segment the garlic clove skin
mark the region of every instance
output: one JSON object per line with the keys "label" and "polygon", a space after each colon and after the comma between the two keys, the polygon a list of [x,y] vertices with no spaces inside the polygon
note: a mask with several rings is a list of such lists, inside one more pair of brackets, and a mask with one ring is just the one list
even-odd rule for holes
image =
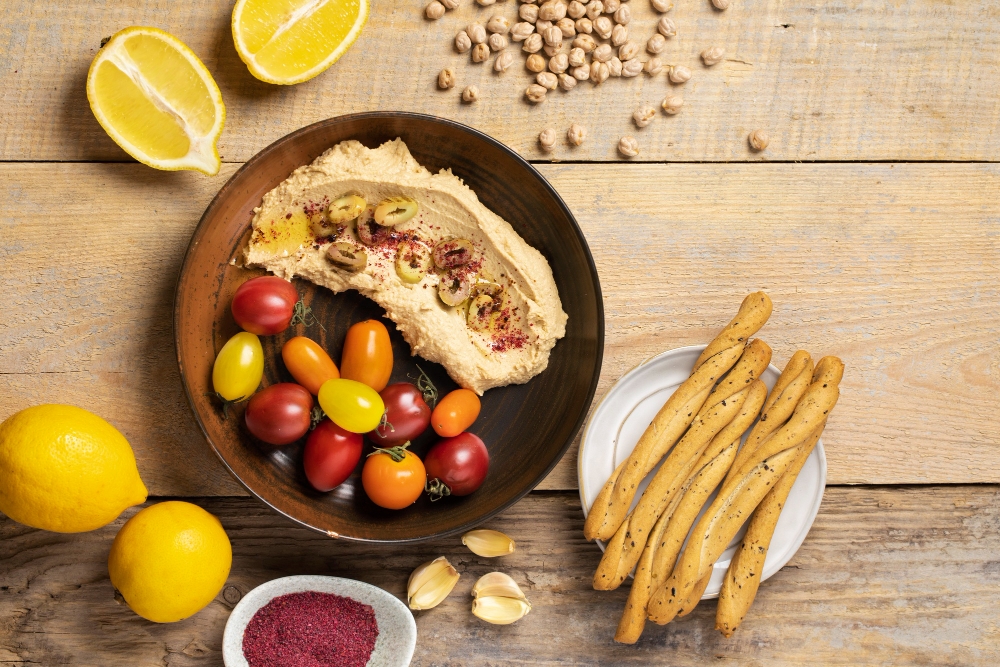
{"label": "garlic clove skin", "polygon": [[438,605],[452,592],[460,577],[459,573],[443,556],[420,566],[411,574],[408,584],[408,606],[414,610],[423,610],[430,609]]}
{"label": "garlic clove skin", "polygon": [[532,606],[525,600],[499,596],[474,598],[472,605],[472,613],[480,619],[492,624],[503,625],[511,624],[522,618],[530,612]]}
{"label": "garlic clove skin", "polygon": [[479,529],[468,532],[462,536],[462,543],[477,555],[484,557],[497,557],[513,553],[515,549],[515,542],[506,535],[498,531]]}
{"label": "garlic clove skin", "polygon": [[508,575],[502,572],[491,572],[481,577],[474,586],[472,592],[473,597],[504,597],[525,600],[525,595],[515,581]]}

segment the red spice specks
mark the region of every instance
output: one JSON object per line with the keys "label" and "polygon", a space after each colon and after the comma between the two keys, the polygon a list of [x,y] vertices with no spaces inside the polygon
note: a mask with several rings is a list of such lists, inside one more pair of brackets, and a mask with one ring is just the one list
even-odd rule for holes
{"label": "red spice specks", "polygon": [[310,591],[283,595],[275,598],[256,612],[244,630],[243,653],[250,667],[364,667],[370,658],[379,632],[373,608],[347,597]]}

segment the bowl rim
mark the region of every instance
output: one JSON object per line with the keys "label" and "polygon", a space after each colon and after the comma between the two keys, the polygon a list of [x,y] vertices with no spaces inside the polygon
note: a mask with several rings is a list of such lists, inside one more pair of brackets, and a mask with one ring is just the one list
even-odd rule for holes
{"label": "bowl rim", "polygon": [[[301,526],[331,537],[359,543],[396,545],[417,543],[463,533],[502,513],[536,488],[563,458],[577,437],[591,412],[602,369],[605,337],[605,320],[602,288],[594,259],[583,231],[569,207],[548,180],[531,163],[505,144],[485,133],[456,121],[427,114],[404,111],[368,111],[341,115],[325,119],[303,127],[279,138],[252,156],[224,183],[206,208],[194,230],[182,260],[174,292],[172,330],[180,378],[188,406],[205,440],[232,477],[255,498],[280,515]],[[245,173],[251,170],[286,143],[302,135],[319,131],[327,127],[348,122],[380,119],[399,118],[440,124],[469,135],[505,153],[533,175],[566,216],[582,247],[595,291],[597,326],[596,362],[586,399],[587,407],[581,413],[558,453],[541,473],[512,498],[479,517],[452,528],[423,536],[395,539],[372,539],[343,535],[314,526],[276,507],[253,489],[233,470],[211,437],[197,409],[186,377],[178,328],[181,315],[181,288],[189,269],[189,262],[194,249],[205,235],[209,218],[222,199],[226,197]]]}

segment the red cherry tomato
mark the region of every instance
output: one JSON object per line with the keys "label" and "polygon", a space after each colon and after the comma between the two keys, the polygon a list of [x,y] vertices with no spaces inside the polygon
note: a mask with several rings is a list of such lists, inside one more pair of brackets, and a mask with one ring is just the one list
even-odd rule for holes
{"label": "red cherry tomato", "polygon": [[436,433],[443,437],[454,437],[463,432],[473,424],[479,415],[481,407],[480,399],[473,391],[466,389],[457,389],[444,396],[438,403],[431,416],[431,423]]}
{"label": "red cherry tomato", "polygon": [[388,509],[402,509],[414,503],[423,491],[426,478],[426,470],[419,457],[408,451],[397,448],[390,453],[379,451],[368,456],[362,471],[362,484],[366,493],[375,504]]}
{"label": "red cherry tomato", "polygon": [[474,434],[466,432],[456,436],[439,441],[428,451],[424,461],[429,482],[428,488],[432,501],[444,495],[464,496],[471,494],[481,486],[487,474],[489,465],[489,457],[487,449],[482,440]]}
{"label": "red cherry tomato", "polygon": [[245,422],[252,435],[265,442],[274,445],[286,445],[304,436],[310,428],[313,399],[309,392],[300,385],[292,383],[279,383],[268,387],[254,394],[249,401],[245,413]]}
{"label": "red cherry tomato", "polygon": [[344,430],[328,419],[323,419],[309,435],[303,454],[303,462],[306,476],[311,485],[319,491],[325,492],[333,489],[345,481],[355,469],[361,457],[363,445],[363,439],[361,435]]}
{"label": "red cherry tomato", "polygon": [[390,338],[386,327],[378,320],[367,320],[351,326],[346,336],[341,363],[341,377],[364,383],[378,392],[382,391],[388,383],[393,365],[393,357]]}
{"label": "red cherry tomato", "polygon": [[246,281],[237,290],[230,305],[236,323],[244,330],[259,335],[271,335],[279,333],[287,329],[293,316],[295,303],[299,300],[299,293],[289,282],[276,276],[263,276]]}
{"label": "red cherry tomato", "polygon": [[286,341],[282,347],[281,353],[285,366],[296,381],[307,389],[314,395],[318,395],[319,390],[323,383],[330,379],[337,379],[341,376],[334,362],[318,343],[304,336],[297,336]]}
{"label": "red cherry tomato", "polygon": [[392,447],[413,440],[426,430],[430,422],[431,411],[424,399],[421,391],[411,383],[397,383],[388,386],[380,392],[386,411],[383,422],[367,435],[379,447]]}

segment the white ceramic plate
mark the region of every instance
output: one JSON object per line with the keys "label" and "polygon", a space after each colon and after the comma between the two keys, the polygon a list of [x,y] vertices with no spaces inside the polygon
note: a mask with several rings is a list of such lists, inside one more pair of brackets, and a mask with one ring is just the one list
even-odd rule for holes
{"label": "white ceramic plate", "polygon": [[[585,427],[578,460],[578,475],[582,506],[588,512],[599,492],[618,464],[625,460],[654,416],[680,384],[689,377],[695,362],[706,346],[700,345],[674,349],[649,359],[620,378],[600,401]],[[818,512],[826,482],[826,460],[821,439],[798,476],[780,516],[766,558],[761,581],[770,577],[788,562],[803,542]],[[726,571],[745,530],[745,525],[714,566],[712,577],[702,599],[717,598]],[[780,375],[780,369],[771,364],[761,378],[770,389]],[[642,481],[633,503],[633,508],[659,466]],[[602,551],[606,546],[599,540]]]}
{"label": "white ceramic plate", "polygon": [[415,648],[417,631],[413,616],[408,608],[393,595],[375,586],[363,582],[343,578],[313,575],[300,575],[275,579],[260,585],[246,594],[236,606],[226,624],[223,640],[223,654],[225,667],[248,667],[242,648],[244,631],[249,621],[259,609],[276,597],[287,594],[309,591],[334,594],[351,598],[374,608],[378,629],[377,640],[367,667],[406,667],[410,662]]}

